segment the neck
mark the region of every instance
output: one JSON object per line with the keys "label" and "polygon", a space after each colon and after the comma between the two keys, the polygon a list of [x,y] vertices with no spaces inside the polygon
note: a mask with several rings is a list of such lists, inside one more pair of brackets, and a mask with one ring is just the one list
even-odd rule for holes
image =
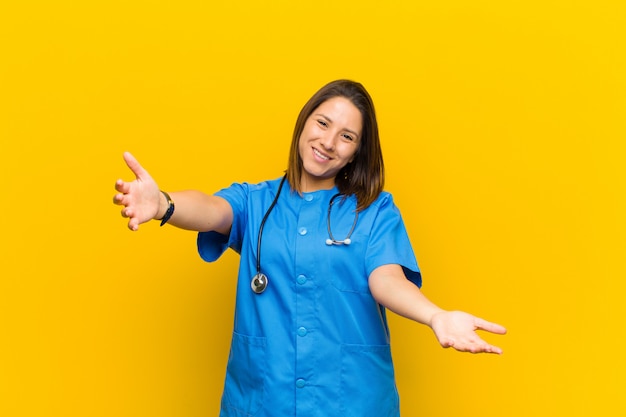
{"label": "neck", "polygon": [[319,180],[313,180],[309,178],[302,176],[300,183],[300,188],[301,192],[306,193],[318,191],[323,190],[330,190],[335,187],[335,183],[334,178]]}

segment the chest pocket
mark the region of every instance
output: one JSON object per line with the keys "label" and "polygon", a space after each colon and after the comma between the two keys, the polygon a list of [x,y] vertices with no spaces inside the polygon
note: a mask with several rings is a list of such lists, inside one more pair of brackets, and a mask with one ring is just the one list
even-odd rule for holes
{"label": "chest pocket", "polygon": [[365,268],[365,258],[368,236],[364,234],[358,234],[355,232],[351,237],[351,245],[334,245],[327,247],[325,253],[321,256],[326,256],[327,268],[331,283],[333,287],[340,291],[346,292],[363,293],[369,293],[368,277]]}

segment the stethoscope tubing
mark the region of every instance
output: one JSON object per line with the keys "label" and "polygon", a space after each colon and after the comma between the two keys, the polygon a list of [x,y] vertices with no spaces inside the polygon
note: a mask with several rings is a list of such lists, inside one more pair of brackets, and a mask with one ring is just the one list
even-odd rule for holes
{"label": "stethoscope tubing", "polygon": [[[276,205],[286,179],[286,174],[281,180],[275,197],[265,214],[260,224],[257,243],[256,273],[252,279],[251,284],[252,291],[256,294],[260,294],[266,290],[269,281],[266,275],[261,272],[261,251],[263,230],[266,222],[270,214]],[[331,198],[329,203],[327,217],[327,229],[329,237],[325,242],[328,245],[351,245],[351,240],[350,238],[356,226],[358,218],[358,211],[356,211],[355,218],[348,234],[344,240],[335,240],[332,234],[331,227],[331,215],[332,207],[336,199],[344,194],[338,193]]]}
{"label": "stethoscope tubing", "polygon": [[273,201],[263,217],[259,230],[257,241],[257,258],[256,265],[257,275],[261,273],[261,247],[263,230],[267,219],[269,215],[277,203],[279,197],[283,186],[286,179],[286,174],[281,180],[277,193]]}

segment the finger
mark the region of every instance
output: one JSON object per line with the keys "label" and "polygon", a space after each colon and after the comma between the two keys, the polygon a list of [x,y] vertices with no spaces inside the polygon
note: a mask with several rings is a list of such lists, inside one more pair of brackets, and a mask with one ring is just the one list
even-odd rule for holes
{"label": "finger", "polygon": [[136,218],[131,218],[128,223],[128,228],[132,231],[137,231],[139,226],[137,221]]}
{"label": "finger", "polygon": [[485,344],[480,347],[480,349],[472,353],[486,353],[501,354],[503,353],[502,349],[496,346],[488,344]]}
{"label": "finger", "polygon": [[127,165],[139,180],[140,179],[150,176],[147,172],[140,164],[134,156],[128,152],[124,152],[123,157]]}
{"label": "finger", "polygon": [[477,317],[475,324],[477,328],[478,329],[486,331],[497,334],[506,334],[507,331],[505,327],[495,323],[489,322],[485,320],[478,318]]}
{"label": "finger", "polygon": [[117,205],[123,205],[123,203],[124,195],[120,193],[115,195],[114,195],[113,199],[113,203]]}
{"label": "finger", "polygon": [[499,354],[499,355],[503,353],[503,350],[500,348],[499,347],[490,345],[489,348],[490,349],[485,352],[490,353]]}
{"label": "finger", "polygon": [[444,348],[446,348],[455,347],[455,343],[453,339],[447,338],[449,339],[444,339],[440,341],[440,345]]}
{"label": "finger", "polygon": [[116,191],[117,191],[124,194],[128,193],[128,192],[130,188],[130,184],[120,179],[118,179],[115,184],[115,187]]}
{"label": "finger", "polygon": [[473,353],[489,353],[502,354],[502,349],[496,346],[490,344],[480,338],[475,339],[470,342],[470,347],[469,351]]}

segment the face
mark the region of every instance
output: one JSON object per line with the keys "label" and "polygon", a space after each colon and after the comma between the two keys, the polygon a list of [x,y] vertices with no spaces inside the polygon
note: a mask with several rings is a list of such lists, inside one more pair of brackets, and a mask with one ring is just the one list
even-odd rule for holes
{"label": "face", "polygon": [[343,97],[334,97],[322,103],[308,118],[299,139],[299,152],[303,165],[301,184],[302,191],[307,192],[332,188],[335,183],[335,177],[342,168],[352,161],[360,145],[362,128],[362,117],[360,111],[353,105],[351,101]]}

